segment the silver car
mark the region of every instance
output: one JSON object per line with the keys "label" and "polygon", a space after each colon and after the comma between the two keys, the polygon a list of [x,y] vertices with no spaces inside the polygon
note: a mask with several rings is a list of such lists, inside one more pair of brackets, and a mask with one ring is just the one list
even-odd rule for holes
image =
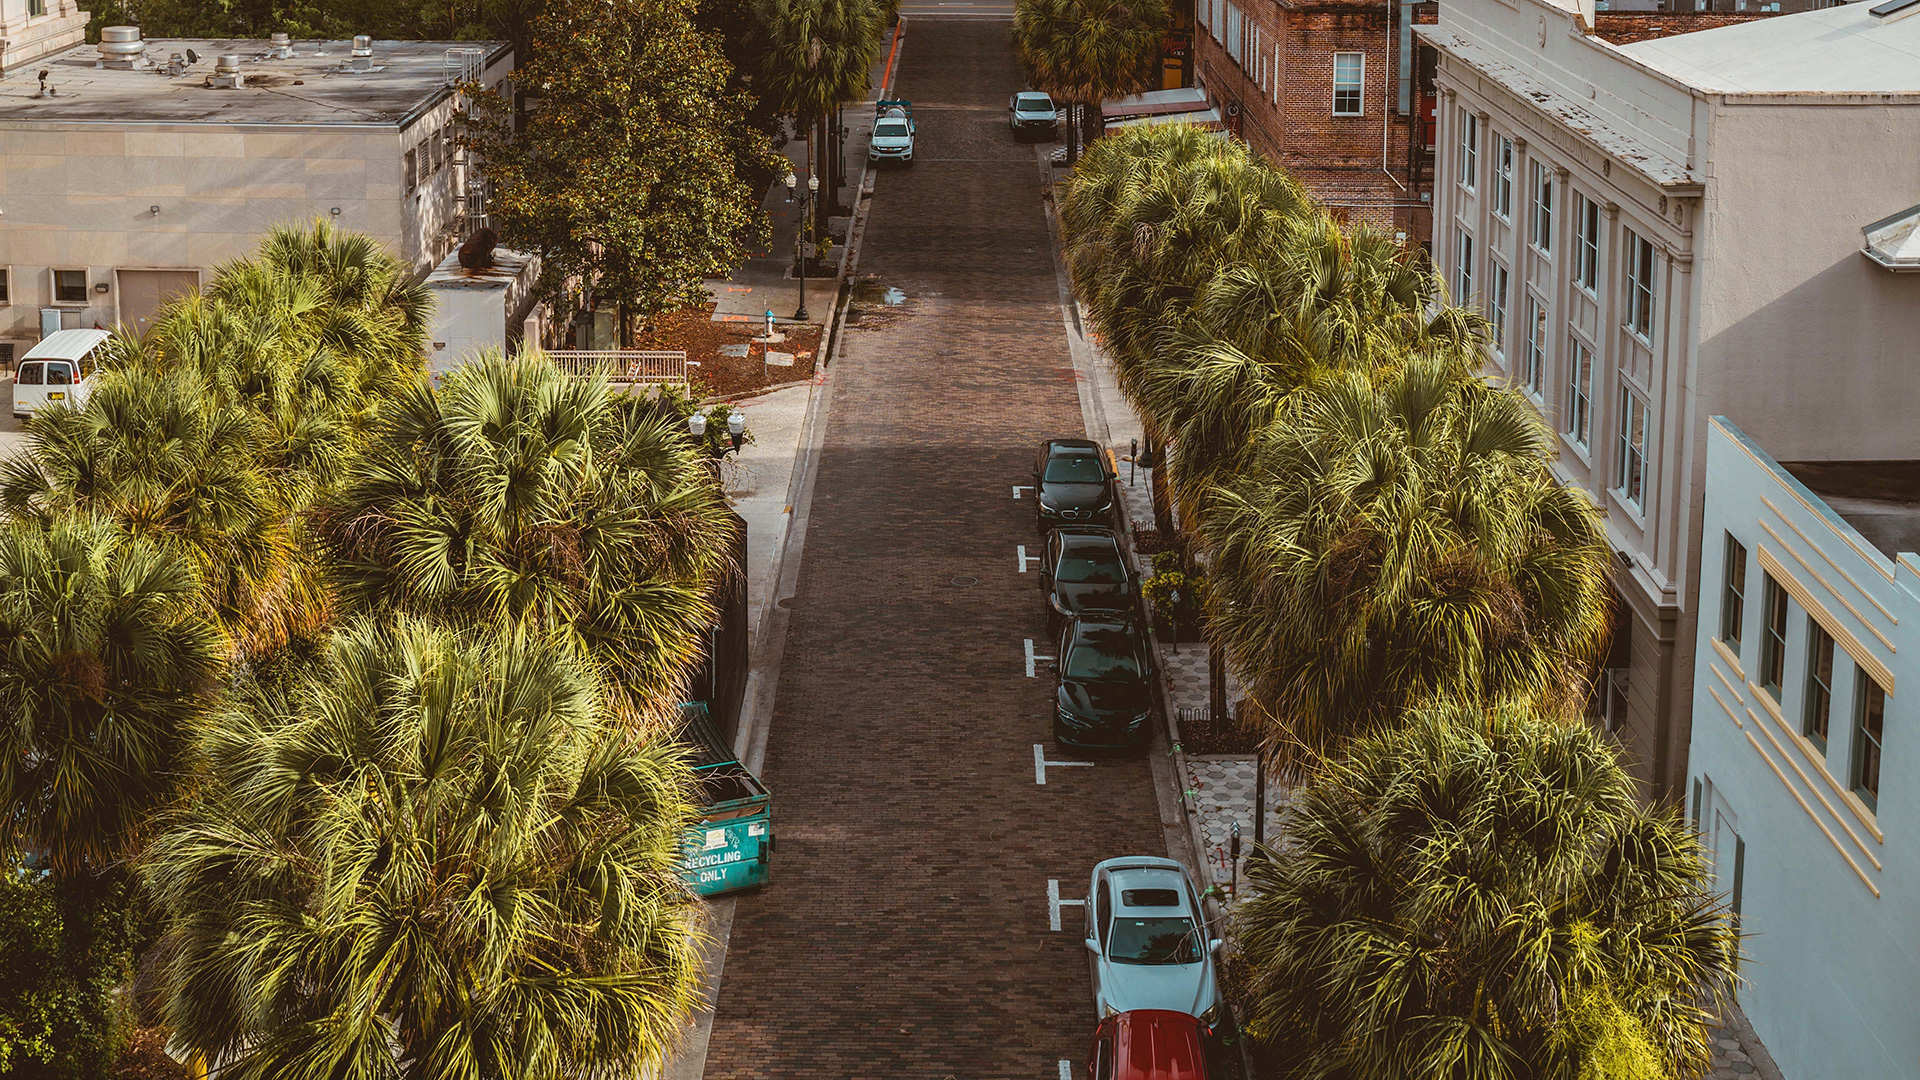
{"label": "silver car", "polygon": [[1194,1015],[1211,1030],[1219,1018],[1219,1000],[1213,961],[1222,941],[1208,937],[1205,919],[1193,882],[1182,865],[1168,858],[1140,856],[1110,859],[1095,866],[1086,905],[1086,939],[1096,1011],[1100,1018],[1141,1009],[1166,1010]]}

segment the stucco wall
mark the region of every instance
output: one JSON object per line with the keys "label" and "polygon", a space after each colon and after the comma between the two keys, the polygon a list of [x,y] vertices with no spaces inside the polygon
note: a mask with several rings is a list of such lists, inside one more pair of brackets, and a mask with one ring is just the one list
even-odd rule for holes
{"label": "stucco wall", "polygon": [[[1920,881],[1915,880],[1915,829],[1920,827],[1920,747],[1914,737],[1920,714],[1912,705],[1920,687],[1920,584],[1912,561],[1887,559],[1730,426],[1709,426],[1699,629],[1697,647],[1689,805],[1715,852],[1722,889],[1732,889],[1735,834],[1745,843],[1741,869],[1741,914],[1747,957],[1739,1001],[1785,1076],[1796,1078],[1920,1078],[1920,1025],[1914,1024],[1914,1002],[1920,999]],[[1856,667],[1883,667],[1892,684],[1887,698],[1881,790],[1873,812],[1848,793]],[[1801,735],[1807,676],[1810,603],[1836,643],[1829,741],[1824,752]],[[1780,702],[1758,687],[1764,553],[1773,561],[1790,596]],[[1718,644],[1727,534],[1747,547],[1745,618],[1737,657]]]}
{"label": "stucco wall", "polygon": [[1920,458],[1920,377],[1920,274],[1892,274],[1861,255],[1863,225],[1920,203],[1920,101],[1906,104],[1769,105],[1720,104],[1715,111],[1710,152],[1699,318],[1701,387],[1713,405],[1782,460]]}
{"label": "stucco wall", "polygon": [[[423,275],[450,249],[460,178],[450,165],[423,176],[412,195],[405,190],[404,157],[444,125],[450,107],[444,102],[402,131],[391,125],[271,127],[148,124],[117,129],[100,125],[0,124],[0,266],[11,267],[11,304],[0,308],[0,340],[36,341],[41,306],[53,306],[49,267],[89,268],[90,282],[112,282],[115,268],[192,268],[206,270],[251,253],[270,227],[324,219],[374,237]],[[119,315],[112,292],[90,295],[88,307],[62,305],[68,324],[112,326]]]}

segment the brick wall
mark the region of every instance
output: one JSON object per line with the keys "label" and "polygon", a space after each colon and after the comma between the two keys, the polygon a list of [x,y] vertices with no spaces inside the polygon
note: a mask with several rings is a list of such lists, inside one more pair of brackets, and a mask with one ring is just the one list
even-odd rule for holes
{"label": "brick wall", "polygon": [[[1409,242],[1424,242],[1431,236],[1431,216],[1419,193],[1429,188],[1428,172],[1409,160],[1409,132],[1418,130],[1419,94],[1416,86],[1411,117],[1397,114],[1399,36],[1396,7],[1383,0],[1330,0],[1285,5],[1276,0],[1246,0],[1239,13],[1247,26],[1243,39],[1247,46],[1238,63],[1226,50],[1226,0],[1212,0],[1208,27],[1196,29],[1196,78],[1225,116],[1236,103],[1241,113],[1228,122],[1258,153],[1297,176],[1337,217],[1409,233]],[[1333,115],[1335,53],[1364,54],[1361,112],[1356,116]]]}
{"label": "brick wall", "polygon": [[1694,12],[1690,11],[1652,12],[1601,11],[1596,13],[1594,35],[1616,45],[1622,45],[1750,21],[1775,15],[1780,12]]}

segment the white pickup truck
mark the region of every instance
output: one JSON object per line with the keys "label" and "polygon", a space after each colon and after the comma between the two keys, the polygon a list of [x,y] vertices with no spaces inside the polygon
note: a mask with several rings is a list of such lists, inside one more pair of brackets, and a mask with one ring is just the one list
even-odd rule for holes
{"label": "white pickup truck", "polygon": [[868,147],[868,160],[875,164],[894,161],[910,166],[913,159],[915,129],[910,100],[881,100],[876,103],[876,116]]}

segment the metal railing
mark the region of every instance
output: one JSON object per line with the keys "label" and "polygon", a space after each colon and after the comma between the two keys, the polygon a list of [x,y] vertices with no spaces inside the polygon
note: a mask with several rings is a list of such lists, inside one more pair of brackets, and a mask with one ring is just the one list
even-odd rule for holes
{"label": "metal railing", "polygon": [[612,383],[629,383],[687,385],[688,369],[699,364],[688,360],[684,350],[559,350],[547,354],[564,373],[576,376],[604,375]]}

